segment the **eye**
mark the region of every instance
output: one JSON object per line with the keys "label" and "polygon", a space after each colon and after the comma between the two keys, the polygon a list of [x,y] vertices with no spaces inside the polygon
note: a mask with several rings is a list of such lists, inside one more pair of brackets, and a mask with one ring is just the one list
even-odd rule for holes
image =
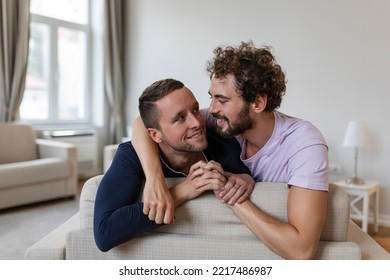
{"label": "eye", "polygon": [[199,107],[197,107],[193,110],[193,114],[198,114],[200,111]]}
{"label": "eye", "polygon": [[177,122],[183,122],[185,120],[185,116],[183,115],[178,115],[175,120]]}
{"label": "eye", "polygon": [[226,103],[228,101],[226,99],[222,98],[217,98],[217,101],[222,104]]}
{"label": "eye", "polygon": [[219,102],[217,103],[223,104],[227,102],[228,100],[229,102],[229,98],[225,97],[227,96],[219,95],[220,94],[212,96],[210,94],[210,99],[214,99],[215,101],[213,102]]}

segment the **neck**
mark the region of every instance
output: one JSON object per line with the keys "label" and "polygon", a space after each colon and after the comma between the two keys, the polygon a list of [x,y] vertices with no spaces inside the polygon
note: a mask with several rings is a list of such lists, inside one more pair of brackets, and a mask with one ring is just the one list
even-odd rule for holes
{"label": "neck", "polygon": [[275,125],[275,117],[273,112],[265,112],[263,111],[253,119],[253,125],[252,129],[245,131],[242,135],[246,142],[246,146],[245,157],[248,158],[252,156],[260,150],[267,142],[271,137],[273,133]]}
{"label": "neck", "polygon": [[168,166],[168,167],[172,169],[173,171],[182,173],[186,175],[188,175],[190,169],[193,164],[201,160],[205,160],[204,156],[202,152],[175,152],[171,151],[167,152],[162,151],[161,155],[163,159]]}

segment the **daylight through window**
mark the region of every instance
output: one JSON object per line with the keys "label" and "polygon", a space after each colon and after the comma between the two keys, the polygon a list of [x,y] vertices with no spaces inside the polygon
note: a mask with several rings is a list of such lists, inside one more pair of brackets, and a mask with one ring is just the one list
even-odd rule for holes
{"label": "daylight through window", "polygon": [[39,123],[62,123],[87,122],[89,109],[88,104],[88,76],[89,62],[87,52],[89,44],[89,0],[31,0],[30,10],[31,14],[29,52],[29,56],[24,97],[20,109],[21,119]]}

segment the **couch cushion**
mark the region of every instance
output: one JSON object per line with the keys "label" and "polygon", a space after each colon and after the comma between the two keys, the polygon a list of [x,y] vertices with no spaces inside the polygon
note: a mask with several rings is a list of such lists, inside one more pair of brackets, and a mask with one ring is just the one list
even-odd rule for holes
{"label": "couch cushion", "polygon": [[[160,232],[190,234],[200,234],[220,236],[222,231],[224,236],[238,236],[244,237],[253,236],[252,232],[237,218],[230,208],[220,202],[215,198],[214,194],[210,192],[202,195],[178,207],[175,212],[176,220],[175,224],[171,225],[161,226],[153,231]],[[321,240],[326,241],[347,241],[349,218],[349,199],[347,194],[338,186],[331,184],[329,188],[327,218],[321,236]],[[287,198],[289,190],[285,184],[260,182],[256,184],[250,199],[261,209],[272,216],[283,221],[287,221]],[[98,186],[103,175],[100,175],[88,180],[83,187],[80,199],[80,212],[81,226],[91,229],[93,228],[93,217],[94,203]],[[166,181],[169,187],[184,179],[182,178],[167,178]]]}
{"label": "couch cushion", "polygon": [[34,244],[29,247],[26,251],[24,257],[28,260],[64,260],[66,255],[66,250],[65,246],[66,236],[70,231],[78,229],[80,225],[79,213],[76,213],[70,218],[40,240]]}
{"label": "couch cushion", "polygon": [[53,180],[61,178],[65,178],[69,177],[70,173],[70,167],[68,163],[65,159],[57,158],[46,158],[35,160],[11,163],[1,164],[0,167],[0,188],[8,188],[21,185],[30,184],[34,184],[38,182],[41,182]]}
{"label": "couch cushion", "polygon": [[[242,237],[234,236],[225,236],[223,233],[218,236],[193,235],[173,233],[156,233],[152,232],[144,234],[103,253],[96,246],[94,239],[92,230],[83,228],[71,231],[67,236],[66,243],[66,259],[72,260],[77,259],[98,260],[107,259],[128,260],[132,259],[141,260],[204,260],[208,259],[217,260],[252,260],[256,259],[260,260],[265,259],[279,260],[282,258],[270,250],[253,236]],[[352,242],[338,242],[320,241],[315,259],[342,260],[356,260],[361,258],[361,251],[359,247]]]}
{"label": "couch cushion", "polygon": [[38,154],[37,147],[35,143],[35,136],[33,131],[31,127],[27,125],[11,123],[0,123],[0,164],[4,163],[8,163],[26,161],[36,159],[38,158]]}
{"label": "couch cushion", "polygon": [[93,219],[94,207],[96,195],[100,182],[104,175],[99,175],[94,177],[93,177],[86,181],[82,189],[80,196],[80,223],[81,227],[84,227],[91,230],[93,229]]}

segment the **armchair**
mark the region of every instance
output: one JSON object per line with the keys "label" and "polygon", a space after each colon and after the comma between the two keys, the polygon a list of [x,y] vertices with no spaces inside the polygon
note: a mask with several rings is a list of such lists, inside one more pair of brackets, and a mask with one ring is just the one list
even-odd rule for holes
{"label": "armchair", "polygon": [[14,123],[0,123],[0,209],[23,205],[58,198],[75,196],[77,192],[77,151],[75,146],[71,144],[48,140],[36,139],[35,135],[30,125]]}

